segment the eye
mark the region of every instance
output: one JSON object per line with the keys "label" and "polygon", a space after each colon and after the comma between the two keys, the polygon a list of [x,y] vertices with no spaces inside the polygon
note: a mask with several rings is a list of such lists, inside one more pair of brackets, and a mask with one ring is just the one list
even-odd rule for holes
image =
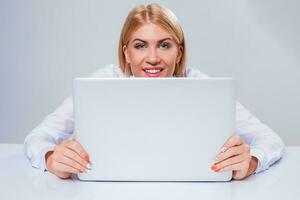
{"label": "eye", "polygon": [[170,48],[171,45],[167,42],[162,42],[161,44],[160,42],[159,48],[165,49]]}
{"label": "eye", "polygon": [[136,43],[134,46],[134,48],[139,49],[145,48],[148,46],[144,43]]}

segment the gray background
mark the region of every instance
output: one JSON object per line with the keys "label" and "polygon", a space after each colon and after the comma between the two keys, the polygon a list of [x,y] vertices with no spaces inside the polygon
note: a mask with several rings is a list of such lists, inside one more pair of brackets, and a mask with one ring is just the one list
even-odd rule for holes
{"label": "gray background", "polygon": [[[62,102],[64,98],[71,94],[72,79],[77,76],[87,76],[95,70],[108,64],[117,62],[117,45],[121,28],[127,14],[134,6],[146,2],[142,1],[105,1],[93,0],[87,1],[65,0],[26,0],[0,0],[0,143],[22,143],[26,135]],[[287,145],[300,145],[300,26],[299,1],[295,0],[235,0],[170,1],[157,1],[170,8],[180,19],[187,41],[189,66],[196,67],[211,76],[233,76],[237,78],[238,88],[238,100],[261,120],[277,132],[283,139]]]}

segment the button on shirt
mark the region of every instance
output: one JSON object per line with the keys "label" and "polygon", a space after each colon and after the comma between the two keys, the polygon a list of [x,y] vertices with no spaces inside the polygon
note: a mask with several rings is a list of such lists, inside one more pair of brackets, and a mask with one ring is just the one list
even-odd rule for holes
{"label": "button on shirt", "polygon": [[[34,129],[27,136],[24,143],[24,151],[31,163],[33,167],[38,168],[44,171],[46,170],[45,155],[48,151],[54,150],[54,146],[71,137],[73,133],[74,127],[73,101],[72,97],[67,97],[64,101],[54,112],[50,114]],[[250,147],[251,151],[250,154],[258,159],[258,165],[255,173],[257,173],[267,169],[275,162],[281,158],[284,150],[284,144],[280,137],[271,129],[260,121],[242,105],[238,102],[236,102],[235,133],[241,136],[241,137]],[[114,65],[109,65],[100,69],[93,73],[91,77],[125,77],[125,76],[119,67]],[[208,76],[193,68],[188,68],[183,76],[188,77],[196,77],[207,78]]]}

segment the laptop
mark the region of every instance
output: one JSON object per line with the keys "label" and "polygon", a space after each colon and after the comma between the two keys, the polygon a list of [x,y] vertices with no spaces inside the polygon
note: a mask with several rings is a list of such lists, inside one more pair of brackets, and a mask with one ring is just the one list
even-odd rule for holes
{"label": "laptop", "polygon": [[92,181],[229,181],[232,177],[232,172],[225,172],[219,173],[213,172],[210,168],[225,141],[234,133],[235,111],[235,82],[233,78],[75,78],[73,88],[75,127],[74,133],[77,139],[83,146],[89,154],[92,167],[90,172],[78,174],[79,180]]}

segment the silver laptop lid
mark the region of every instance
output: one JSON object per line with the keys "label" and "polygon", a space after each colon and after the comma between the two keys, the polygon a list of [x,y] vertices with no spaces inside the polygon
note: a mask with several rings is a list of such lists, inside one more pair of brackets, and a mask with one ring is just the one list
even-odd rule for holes
{"label": "silver laptop lid", "polygon": [[75,135],[90,155],[93,170],[88,173],[78,174],[81,180],[137,181],[226,181],[231,179],[231,172],[217,173],[211,171],[210,167],[223,144],[230,135],[234,133],[235,95],[234,80],[230,78],[158,78],[154,79],[144,78],[76,78],[74,82]]}

